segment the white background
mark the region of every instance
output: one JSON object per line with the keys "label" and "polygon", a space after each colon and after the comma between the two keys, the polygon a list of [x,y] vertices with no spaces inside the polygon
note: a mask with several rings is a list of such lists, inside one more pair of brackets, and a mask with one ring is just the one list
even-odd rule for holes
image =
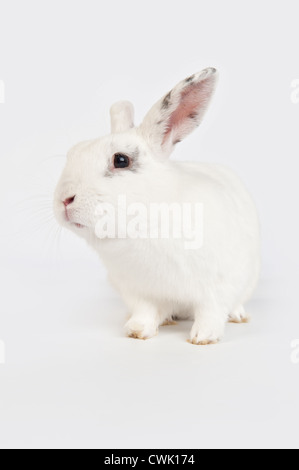
{"label": "white background", "polygon": [[[0,0],[0,79],[6,83],[5,104],[0,104],[0,254],[1,258],[0,339],[6,344],[6,365],[0,365],[0,447],[205,448],[298,447],[299,391],[299,365],[292,362],[291,342],[299,337],[298,272],[298,215],[299,105],[291,100],[291,82],[299,77],[299,1],[186,0],[182,1],[92,0]],[[52,193],[69,147],[81,140],[96,137],[109,132],[109,106],[115,101],[128,98],[136,104],[136,121],[140,121],[150,106],[180,80],[209,65],[220,70],[219,88],[202,128],[179,146],[173,158],[224,163],[233,168],[250,188],[259,208],[263,230],[263,275],[255,296],[248,306],[253,319],[249,325],[229,325],[222,344],[205,348],[192,346],[186,342],[191,324],[186,323],[162,329],[158,337],[146,343],[125,338],[122,330],[126,313],[122,302],[107,283],[105,271],[97,256],[71,234],[58,234],[51,210]]]}

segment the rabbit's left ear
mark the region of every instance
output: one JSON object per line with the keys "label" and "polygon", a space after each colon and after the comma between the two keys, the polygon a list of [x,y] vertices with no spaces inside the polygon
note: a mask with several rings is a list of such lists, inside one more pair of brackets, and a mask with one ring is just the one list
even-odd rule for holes
{"label": "rabbit's left ear", "polygon": [[217,71],[213,68],[208,68],[199,73],[192,76],[181,82],[169,93],[164,97],[149,111],[140,127],[140,132],[158,156],[168,157],[172,151],[175,145],[179,142],[195,129],[201,122],[205,112],[210,102],[217,83]]}
{"label": "rabbit's left ear", "polygon": [[117,133],[124,132],[134,127],[134,107],[130,102],[126,101],[121,101],[116,103],[112,106],[110,110],[111,122],[111,133]]}

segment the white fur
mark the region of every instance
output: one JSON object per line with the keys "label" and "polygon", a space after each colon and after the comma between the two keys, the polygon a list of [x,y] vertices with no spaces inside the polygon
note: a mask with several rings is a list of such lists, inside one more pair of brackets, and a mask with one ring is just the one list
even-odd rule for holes
{"label": "white fur", "polygon": [[[112,126],[117,132],[100,139],[77,145],[69,154],[67,164],[57,188],[54,203],[56,215],[60,223],[84,238],[96,249],[107,268],[111,282],[119,290],[132,316],[125,327],[129,336],[146,339],[156,335],[161,324],[175,316],[181,318],[192,317],[194,321],[190,338],[194,344],[207,344],[216,342],[223,337],[226,320],[241,321],[247,318],[243,306],[250,298],[258,281],[260,268],[260,231],[256,209],[247,191],[237,177],[229,170],[221,166],[201,163],[178,163],[166,159],[174,146],[176,139],[184,137],[198,125],[209,102],[216,83],[215,69],[208,69],[194,76],[193,80],[181,82],[172,92],[170,105],[161,109],[162,98],[152,109],[139,128],[133,127],[133,112],[128,103],[124,103],[125,110],[119,104],[112,109]],[[143,202],[147,207],[153,202],[204,203],[204,246],[196,251],[184,249],[184,240],[164,239],[155,240],[109,239],[100,240],[94,235],[95,207],[100,201],[116,205],[118,194],[125,194],[129,202]],[[130,155],[137,147],[139,152],[137,172],[123,170],[107,177],[107,169],[111,168],[114,154],[121,152]],[[189,112],[197,96],[198,100],[195,118],[186,120],[184,116],[185,109]],[[76,195],[76,199],[68,209],[68,222],[65,217],[65,208],[62,201]],[[81,224],[85,228],[77,228],[73,223]],[[182,106],[182,114],[176,112]]]}

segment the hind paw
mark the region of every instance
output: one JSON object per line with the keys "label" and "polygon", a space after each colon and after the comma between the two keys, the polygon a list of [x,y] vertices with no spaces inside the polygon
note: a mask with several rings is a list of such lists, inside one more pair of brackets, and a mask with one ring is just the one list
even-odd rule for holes
{"label": "hind paw", "polygon": [[240,306],[234,310],[229,316],[228,321],[232,323],[239,323],[237,324],[245,323],[249,323],[250,321],[250,317],[246,312],[243,306]]}

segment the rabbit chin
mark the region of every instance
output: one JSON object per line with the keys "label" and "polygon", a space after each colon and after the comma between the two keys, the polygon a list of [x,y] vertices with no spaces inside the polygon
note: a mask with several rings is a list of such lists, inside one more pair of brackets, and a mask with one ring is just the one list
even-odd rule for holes
{"label": "rabbit chin", "polygon": [[82,222],[79,221],[65,220],[63,224],[62,223],[63,227],[64,227],[71,231],[74,231],[77,235],[79,232],[79,234],[83,232],[88,233],[94,233],[94,229],[93,228],[86,225]]}

